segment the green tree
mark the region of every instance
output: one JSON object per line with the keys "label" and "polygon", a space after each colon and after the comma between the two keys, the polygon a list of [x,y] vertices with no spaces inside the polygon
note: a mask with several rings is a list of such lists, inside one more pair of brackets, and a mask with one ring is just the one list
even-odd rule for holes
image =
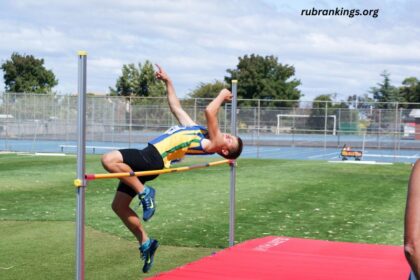
{"label": "green tree", "polygon": [[348,107],[347,103],[342,101],[340,102],[333,102],[336,98],[337,94],[325,94],[317,96],[313,101],[312,105],[312,109],[308,121],[308,126],[313,130],[325,130],[325,115],[327,115],[327,130],[332,131],[334,128],[334,124],[333,120],[330,116],[334,115],[336,116],[338,115],[338,111],[344,109],[348,114],[349,110],[346,110]]}
{"label": "green tree", "polygon": [[140,96],[161,96],[165,95],[166,89],[164,85],[161,81],[157,80],[155,76],[155,71],[153,67],[153,65],[150,61],[146,60],[146,61],[141,69],[139,78],[140,82],[139,84],[140,86]]}
{"label": "green tree", "polygon": [[395,106],[392,102],[398,102],[402,101],[399,95],[399,92],[397,88],[392,85],[391,86],[390,75],[391,74],[386,71],[385,71],[380,75],[384,78],[382,83],[377,83],[378,87],[372,87],[370,91],[373,95],[374,100],[378,102],[389,102],[387,103],[380,103],[376,105],[378,106],[376,107],[385,109],[390,108],[394,108]]}
{"label": "green tree", "polygon": [[[263,56],[251,54],[250,56],[239,57],[239,62],[236,69],[228,69],[229,76],[225,76],[225,80],[229,85],[232,79],[238,79],[238,95],[240,98],[251,99],[264,99],[271,100],[275,99],[286,100],[299,100],[302,95],[300,91],[296,88],[301,84],[299,80],[292,78],[295,74],[295,68],[292,66],[280,64],[275,56]],[[277,106],[284,107],[288,107],[296,105],[297,102],[285,102],[276,104]]]}
{"label": "green tree", "polygon": [[218,80],[213,81],[215,82],[209,83],[205,83],[201,82],[196,88],[187,95],[187,99],[182,100],[182,105],[186,111],[190,110],[189,114],[195,118],[193,119],[199,123],[205,123],[204,114],[197,114],[197,107],[199,112],[203,110],[209,103],[211,99],[215,98],[222,89],[228,87],[228,85],[222,81]]}
{"label": "green tree", "polygon": [[[147,60],[143,63],[122,65],[122,75],[117,79],[115,88],[109,87],[112,96],[113,95],[128,97],[155,97],[164,96],[166,91],[164,84],[155,77],[153,65],[150,61]],[[126,116],[125,118],[127,122],[132,118],[132,123],[136,125],[136,129],[144,129],[144,123],[150,126],[150,120],[158,120],[163,119],[162,114],[171,114],[167,109],[163,112],[159,109],[162,105],[161,101],[158,99],[130,98],[131,111],[126,111]]]}
{"label": "green tree", "polygon": [[374,102],[374,99],[368,96],[368,94],[365,94],[361,95],[352,95],[348,96],[346,104],[347,105],[343,108],[347,108],[350,106],[357,109],[358,108],[362,108],[367,109],[365,108],[370,108]]}
{"label": "green tree", "polygon": [[308,120],[308,124],[312,130],[320,130],[324,129],[325,125],[325,111],[326,107],[327,109],[332,107],[332,99],[330,94],[323,94],[325,95],[320,95],[316,97],[313,101],[312,108],[310,116]]}
{"label": "green tree", "polygon": [[1,67],[4,73],[5,90],[8,92],[22,92],[43,93],[47,93],[51,92],[51,89],[58,84],[58,80],[56,80],[54,73],[50,70],[45,69],[44,65],[44,60],[35,58],[33,55],[21,55],[17,53],[12,53],[11,58],[2,64]]}
{"label": "green tree", "polygon": [[161,82],[155,78],[153,65],[150,61],[146,60],[144,64],[138,63],[138,65],[133,64],[123,65],[122,70],[122,75],[117,79],[115,89],[110,87],[111,95],[128,96],[161,96],[165,94],[165,87],[162,82]]}
{"label": "green tree", "polygon": [[219,92],[224,88],[228,86],[225,82],[217,80],[216,80],[212,83],[200,83],[192,92],[188,94],[188,97],[193,98],[212,98],[216,97]]}
{"label": "green tree", "polygon": [[[399,89],[400,95],[403,101],[403,102],[414,103],[420,103],[420,83],[418,79],[414,77],[410,77],[403,80],[402,85]],[[404,104],[404,107],[406,107],[410,109],[412,108],[416,108],[415,104]]]}

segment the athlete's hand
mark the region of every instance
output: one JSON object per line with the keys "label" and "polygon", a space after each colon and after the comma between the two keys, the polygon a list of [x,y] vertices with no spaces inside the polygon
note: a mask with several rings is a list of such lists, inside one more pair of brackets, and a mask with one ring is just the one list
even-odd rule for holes
{"label": "athlete's hand", "polygon": [[158,79],[164,81],[164,82],[169,80],[169,76],[168,75],[163,69],[160,65],[156,64],[155,64],[158,69],[158,71],[156,71],[155,76]]}
{"label": "athlete's hand", "polygon": [[232,99],[232,93],[227,89],[222,89],[219,94],[219,96],[221,96],[222,97],[224,101],[231,101]]}

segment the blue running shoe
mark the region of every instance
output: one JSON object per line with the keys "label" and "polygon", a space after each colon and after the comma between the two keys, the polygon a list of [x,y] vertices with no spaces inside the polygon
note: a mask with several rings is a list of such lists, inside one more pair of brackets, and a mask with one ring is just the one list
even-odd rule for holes
{"label": "blue running shoe", "polygon": [[148,189],[143,192],[144,193],[139,194],[140,203],[142,204],[143,210],[143,220],[145,221],[149,221],[147,220],[151,219],[154,214],[155,210],[155,195],[156,191],[152,187],[146,186],[144,186]]}
{"label": "blue running shoe", "polygon": [[141,259],[144,260],[144,265],[142,269],[143,273],[147,273],[151,268],[153,264],[154,259],[154,255],[159,245],[157,240],[151,239],[150,240],[150,244],[148,248],[143,250],[140,247]]}

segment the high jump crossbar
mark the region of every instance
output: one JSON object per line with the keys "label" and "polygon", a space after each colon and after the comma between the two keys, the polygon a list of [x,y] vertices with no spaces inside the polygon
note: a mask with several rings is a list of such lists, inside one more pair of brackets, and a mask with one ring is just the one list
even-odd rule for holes
{"label": "high jump crossbar", "polygon": [[[194,165],[174,168],[170,168],[157,170],[144,171],[132,172],[114,173],[96,174],[86,174],[85,179],[89,181],[91,180],[102,179],[120,178],[127,177],[136,176],[136,177],[156,175],[164,174],[168,173],[181,172],[189,171],[195,169],[203,168],[220,165],[225,164],[234,164],[234,160],[222,160],[200,164],[196,164]],[[78,184],[75,183],[75,186],[78,187]]]}
{"label": "high jump crossbar", "polygon": [[[144,176],[184,171],[229,163],[231,172],[230,181],[230,198],[229,221],[229,246],[234,246],[235,212],[236,165],[234,160],[224,160],[184,167],[126,173],[94,174],[85,174],[85,167],[86,141],[86,96],[87,74],[87,51],[78,51],[78,105],[77,128],[77,178],[73,181],[76,187],[76,198],[77,202],[76,213],[76,280],[84,280],[85,272],[85,256],[84,252],[85,246],[85,191],[88,181],[96,179],[117,178],[132,176]],[[237,137],[236,113],[237,115],[237,80],[232,80],[231,125],[231,134]]]}

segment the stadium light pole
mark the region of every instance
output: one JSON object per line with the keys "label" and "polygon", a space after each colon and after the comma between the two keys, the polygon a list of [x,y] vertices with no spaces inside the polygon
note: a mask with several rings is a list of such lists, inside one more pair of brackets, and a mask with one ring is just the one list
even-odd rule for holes
{"label": "stadium light pole", "polygon": [[[229,229],[229,246],[233,246],[235,238],[235,209],[236,175],[236,165],[234,161],[230,166],[230,194]],[[231,115],[231,134],[237,137],[236,113],[237,115],[237,80],[232,80],[232,92]]]}
{"label": "stadium light pole", "polygon": [[84,280],[84,253],[85,231],[85,189],[86,185],[85,174],[86,124],[86,79],[87,51],[78,51],[78,106],[77,129],[77,178],[74,184],[79,186],[76,189],[77,202],[76,215],[76,280]]}

